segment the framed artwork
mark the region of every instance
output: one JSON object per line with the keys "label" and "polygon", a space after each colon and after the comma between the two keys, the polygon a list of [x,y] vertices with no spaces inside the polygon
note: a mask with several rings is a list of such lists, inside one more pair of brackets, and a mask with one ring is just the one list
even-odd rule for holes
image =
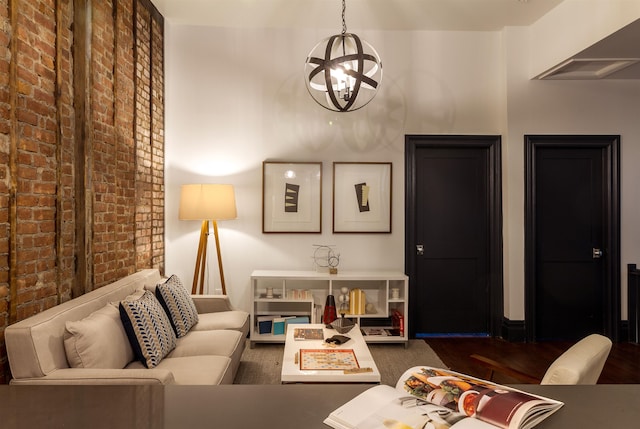
{"label": "framed artwork", "polygon": [[333,233],[391,233],[391,202],[392,164],[388,162],[369,162],[357,163],[333,162]]}
{"label": "framed artwork", "polygon": [[321,224],[322,212],[321,208],[322,192],[322,162],[273,162],[263,161],[263,190],[262,229],[263,233],[321,233]]}

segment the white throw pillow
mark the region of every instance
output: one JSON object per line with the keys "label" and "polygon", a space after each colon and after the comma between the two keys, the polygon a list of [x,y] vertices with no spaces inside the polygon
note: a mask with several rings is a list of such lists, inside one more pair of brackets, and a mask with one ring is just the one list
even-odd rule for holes
{"label": "white throw pillow", "polygon": [[123,368],[134,359],[134,354],[121,321],[118,309],[109,304],[78,321],[67,321],[64,337],[64,344],[68,362],[71,368],[114,368],[119,369]]}

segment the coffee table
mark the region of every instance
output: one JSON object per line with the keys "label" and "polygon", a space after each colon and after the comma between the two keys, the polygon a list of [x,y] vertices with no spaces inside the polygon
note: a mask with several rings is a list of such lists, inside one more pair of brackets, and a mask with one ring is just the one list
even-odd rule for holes
{"label": "coffee table", "polygon": [[[322,324],[293,324],[288,326],[286,334],[281,376],[281,383],[380,383],[380,374],[357,324],[349,332],[343,335],[352,338],[344,344],[329,348],[322,339],[312,339],[298,340],[294,339],[294,328],[308,328],[323,329],[324,339],[339,334],[333,329],[328,329]],[[346,371],[342,369],[301,369],[301,349],[308,350],[337,350],[339,355],[341,350],[352,350],[359,365],[361,371]],[[370,371],[363,370],[370,369]]]}

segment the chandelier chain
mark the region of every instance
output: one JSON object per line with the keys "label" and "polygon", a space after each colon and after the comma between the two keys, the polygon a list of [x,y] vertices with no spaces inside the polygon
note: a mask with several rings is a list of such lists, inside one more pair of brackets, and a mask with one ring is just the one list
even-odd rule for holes
{"label": "chandelier chain", "polygon": [[344,0],[342,0],[342,36],[343,34],[343,37],[347,30],[346,23],[345,15],[346,13],[346,1]]}

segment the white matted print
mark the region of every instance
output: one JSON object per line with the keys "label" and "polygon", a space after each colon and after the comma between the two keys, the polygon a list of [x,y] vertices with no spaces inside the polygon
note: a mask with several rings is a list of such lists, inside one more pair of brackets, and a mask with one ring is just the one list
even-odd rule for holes
{"label": "white matted print", "polygon": [[374,162],[357,163],[333,162],[333,233],[391,233],[391,203],[392,163]]}
{"label": "white matted print", "polygon": [[272,162],[264,161],[263,166],[263,233],[321,233],[322,162]]}

